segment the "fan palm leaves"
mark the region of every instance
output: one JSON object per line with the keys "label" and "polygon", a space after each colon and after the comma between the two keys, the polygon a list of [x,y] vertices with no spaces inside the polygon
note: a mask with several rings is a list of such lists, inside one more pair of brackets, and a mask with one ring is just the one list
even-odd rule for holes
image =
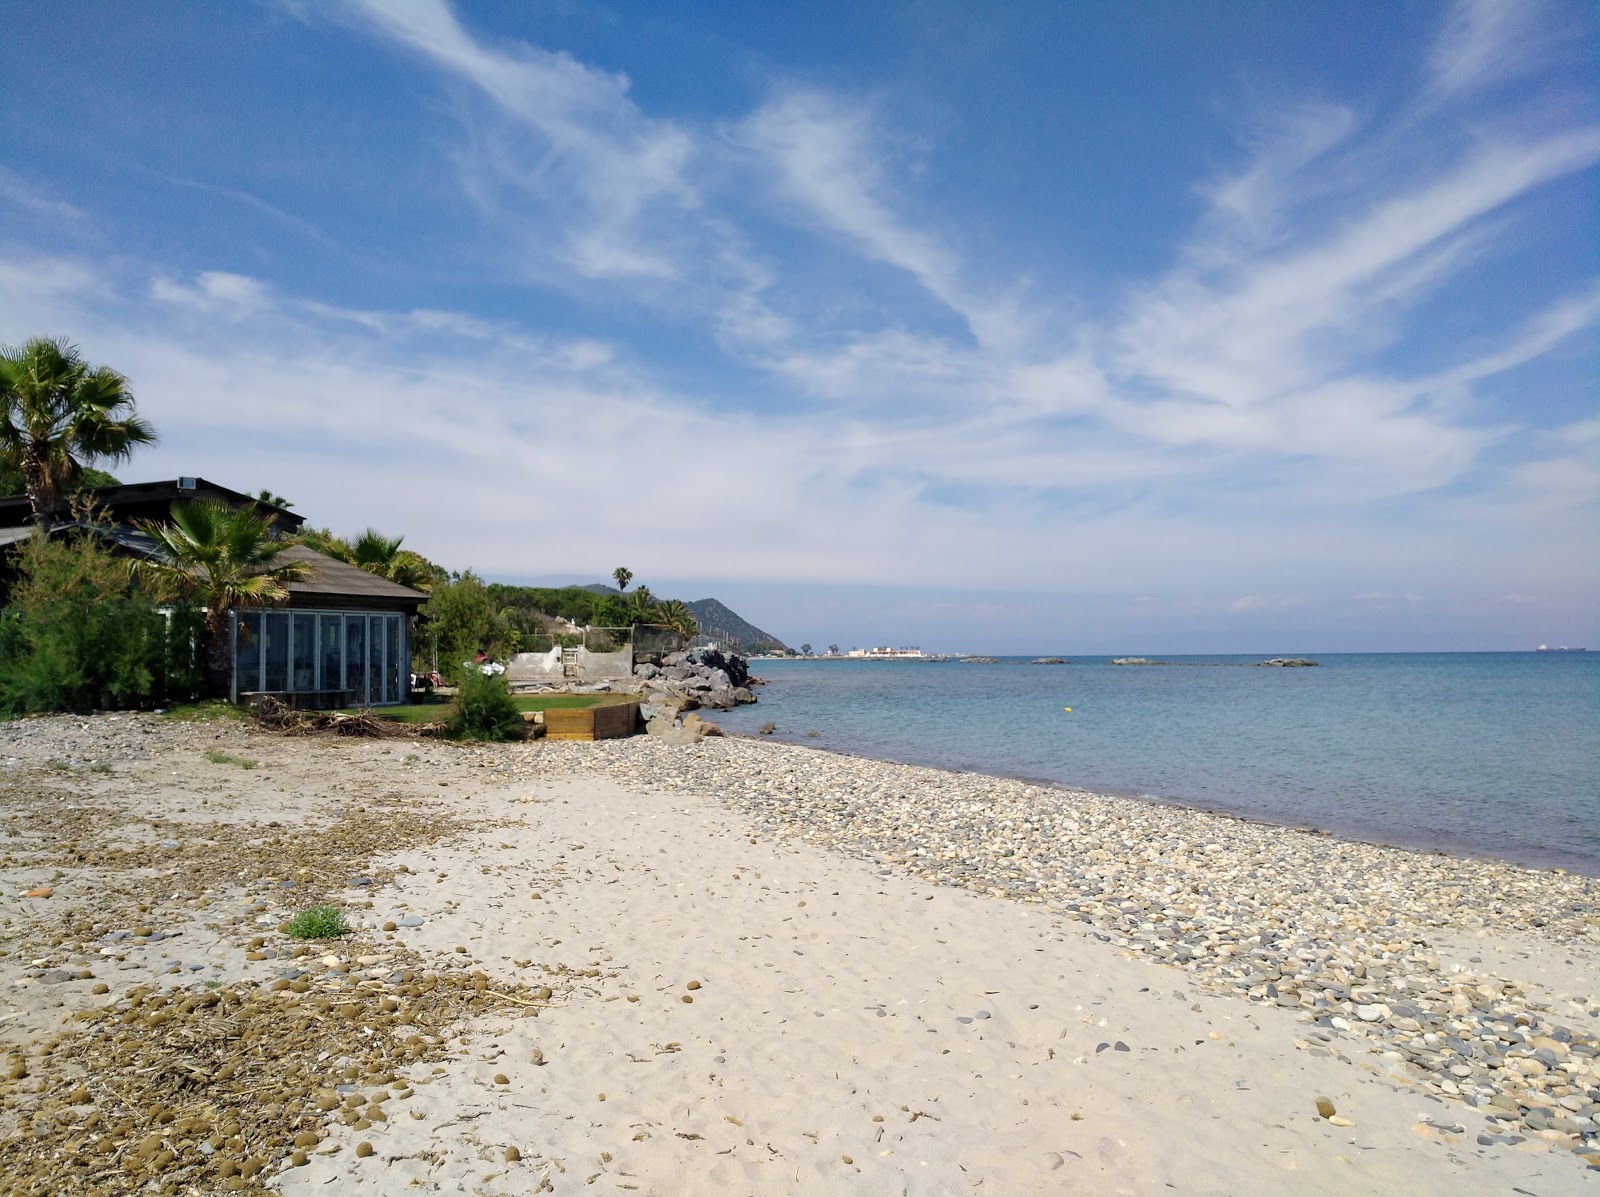
{"label": "fan palm leaves", "polygon": [[699,623],[692,610],[683,600],[672,599],[656,604],[651,614],[653,622],[673,628],[687,639],[691,639],[699,633]]}
{"label": "fan palm leaves", "polygon": [[340,538],[325,529],[310,529],[300,532],[299,540],[316,551],[353,565],[388,580],[423,591],[430,591],[440,571],[423,556],[402,547],[405,537],[389,537],[370,527],[357,538]]}
{"label": "fan palm leaves", "polygon": [[156,441],[153,426],[135,414],[135,404],[126,378],[111,368],[87,364],[75,346],[65,339],[33,338],[20,347],[0,349],[0,464],[15,469],[23,478],[35,523],[47,522],[63,494],[74,486],[86,462],[126,460],[136,447]]}
{"label": "fan palm leaves", "polygon": [[270,517],[212,502],[189,501],[173,503],[170,524],[141,521],[137,527],[156,542],[156,555],[135,565],[136,573],[163,596],[183,596],[205,608],[207,681],[213,694],[226,694],[235,649],[229,635],[229,613],[241,606],[271,606],[288,599],[288,583],[306,578],[310,571],[305,562],[280,560],[292,541],[274,539]]}

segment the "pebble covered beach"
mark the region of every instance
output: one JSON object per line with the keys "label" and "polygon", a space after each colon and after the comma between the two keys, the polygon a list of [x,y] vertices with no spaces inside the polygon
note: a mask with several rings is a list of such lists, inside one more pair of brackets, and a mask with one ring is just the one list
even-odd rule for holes
{"label": "pebble covered beach", "polygon": [[1591,967],[1600,956],[1600,879],[1360,843],[1188,809],[996,778],[841,756],[787,745],[729,738],[709,740],[693,755],[644,741],[550,746],[532,767],[597,770],[642,786],[715,792],[774,836],[795,837],[927,880],[1007,899],[1049,904],[1091,927],[1097,939],[1185,971],[1210,987],[1301,1012],[1307,1051],[1369,1051],[1397,1081],[1477,1110],[1478,1142],[1514,1144],[1534,1135],[1600,1162],[1600,975],[1589,970],[1584,992],[1545,995],[1487,969],[1444,965],[1433,944],[1443,936],[1528,936],[1538,952],[1569,953]]}
{"label": "pebble covered beach", "polygon": [[[1067,1070],[1032,1090],[999,1070],[1138,1062],[1162,1028],[1173,1028],[1171,1053],[1238,1050],[1226,1093],[1196,1073],[1196,1103],[1292,1104],[1284,1146],[1362,1167],[1360,1151],[1326,1138],[1394,1132],[1405,1144],[1410,1191],[1461,1191],[1462,1176],[1513,1177],[1535,1194],[1586,1191],[1600,1172],[1600,890],[1595,878],[1357,843],[1180,808],[725,736],[682,747],[653,739],[481,746],[271,736],[235,720],[183,725],[147,715],[25,720],[0,727],[6,839],[0,846],[0,1028],[8,1071],[0,1085],[0,1168],[13,1192],[313,1191],[334,1179],[358,1192],[414,1183],[459,1192],[683,1191],[670,1177],[697,1176],[696,1191],[936,1192],[985,1166],[1006,1192],[1061,1191],[1061,1168],[1097,1165],[1129,1192],[1163,1191],[1148,1158],[1116,1155],[1117,1122],[1094,1154],[1038,1139],[1028,1110],[1081,1095],[1083,1126],[1158,1099],[1144,1073],[1086,1083]],[[1095,1034],[1082,993],[1044,986],[1009,1013],[999,982],[922,1031],[978,1037],[927,1065],[942,1087],[956,1086],[961,1051],[993,1051],[965,1100],[946,1094],[938,1129],[949,1170],[934,1178],[881,1147],[833,1144],[832,1172],[808,1172],[842,1130],[749,1132],[750,1110],[721,1116],[724,1078],[694,1097],[696,1047],[716,1076],[737,1053],[813,1052],[791,1081],[843,1050],[863,1070],[848,1089],[883,1087],[905,1049],[871,1039],[902,1016],[893,1003],[870,1005],[842,1038],[792,1041],[801,1003],[825,1003],[840,968],[758,977],[727,956],[694,960],[692,988],[651,955],[686,885],[704,892],[707,916],[742,951],[766,909],[783,935],[831,894],[836,916],[793,943],[796,963],[857,940],[909,947],[927,931],[892,911],[897,900],[954,909],[958,924],[900,977],[900,1006],[938,1000],[950,960],[981,961],[991,939],[1022,953],[1019,927],[1045,926],[1060,975],[1118,979],[1121,1008],[1171,989],[1171,1007]],[[686,1070],[631,1112],[613,1075],[624,1016],[653,1042],[623,1057]],[[353,934],[322,947],[286,939],[282,922],[310,899],[338,901],[351,915]],[[1191,1192],[1268,1192],[1282,1182],[1221,1143],[1215,1183],[1190,1160]],[[1039,1149],[982,1155],[999,1099],[1019,1102],[1016,1142]],[[1089,1039],[1044,1038],[1032,1026],[1057,1000],[1080,1012]],[[1299,1192],[1363,1192],[1354,1179],[1300,1172]],[[622,1125],[564,1108],[600,1087]],[[1241,1040],[1240,1025],[1282,1029],[1287,1057]],[[1165,1141],[1208,1152],[1215,1130],[1163,1126]],[[1355,1107],[1387,1111],[1411,1100],[1406,1127],[1378,1128]],[[907,1103],[912,1135],[931,1125],[933,1107]],[[671,1135],[637,1128],[706,1117]],[[744,1015],[716,1004],[742,986]],[[1313,1078],[1348,1076],[1352,1098]],[[571,1152],[593,1148],[593,1167],[571,1166]],[[753,1183],[782,1163],[786,1183]],[[730,1028],[750,1019],[749,1044]]]}

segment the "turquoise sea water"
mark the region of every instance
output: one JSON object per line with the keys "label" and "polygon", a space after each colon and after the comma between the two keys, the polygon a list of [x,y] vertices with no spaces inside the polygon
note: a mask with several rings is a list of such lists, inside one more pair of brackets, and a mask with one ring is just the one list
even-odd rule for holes
{"label": "turquoise sea water", "polygon": [[1341,654],[1317,656],[1318,668],[1245,668],[1262,657],[1172,657],[1173,666],[1111,666],[1109,658],[1073,657],[1067,666],[1033,665],[1030,658],[1003,658],[999,664],[844,661],[758,661],[752,671],[767,680],[758,704],[716,716],[726,730],[747,733],[774,721],[778,739],[865,756],[1046,781],[1102,792],[1133,794],[1378,842],[1488,856],[1600,875],[1600,652],[1583,653]]}

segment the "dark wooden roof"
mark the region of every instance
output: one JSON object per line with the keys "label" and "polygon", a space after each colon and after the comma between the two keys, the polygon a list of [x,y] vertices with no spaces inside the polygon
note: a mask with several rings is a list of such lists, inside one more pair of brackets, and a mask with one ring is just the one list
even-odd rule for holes
{"label": "dark wooden roof", "polygon": [[295,545],[286,549],[277,559],[284,562],[297,561],[307,563],[311,568],[311,575],[302,581],[289,582],[290,604],[296,606],[310,606],[337,599],[383,600],[387,606],[418,605],[427,600],[427,594],[380,577],[360,568],[316,552],[302,545]]}
{"label": "dark wooden roof", "polygon": [[[286,509],[262,502],[252,495],[230,489],[198,477],[93,488],[84,492],[115,521],[130,523],[139,520],[164,521],[169,518],[172,503],[181,500],[208,500],[236,508],[249,506],[262,515],[271,515],[275,527],[284,532],[296,532],[305,522],[305,518]],[[20,526],[31,522],[31,508],[26,495],[0,498],[0,527]]]}

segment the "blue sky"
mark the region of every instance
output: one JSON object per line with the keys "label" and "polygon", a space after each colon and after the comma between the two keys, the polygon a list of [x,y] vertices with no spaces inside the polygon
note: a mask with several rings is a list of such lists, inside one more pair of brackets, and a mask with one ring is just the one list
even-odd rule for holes
{"label": "blue sky", "polygon": [[10,52],[0,92],[0,342],[61,333],[126,374],[163,440],[120,471],[128,480],[196,473],[239,489],[273,488],[319,526],[383,529],[444,564],[500,579],[600,578],[624,563],[659,594],[719,597],[785,640],[991,651],[1301,651],[1525,648],[1542,641],[1600,644],[1599,20],[1588,3],[1228,3],[532,4],[430,0],[46,5],[0,0]]}

